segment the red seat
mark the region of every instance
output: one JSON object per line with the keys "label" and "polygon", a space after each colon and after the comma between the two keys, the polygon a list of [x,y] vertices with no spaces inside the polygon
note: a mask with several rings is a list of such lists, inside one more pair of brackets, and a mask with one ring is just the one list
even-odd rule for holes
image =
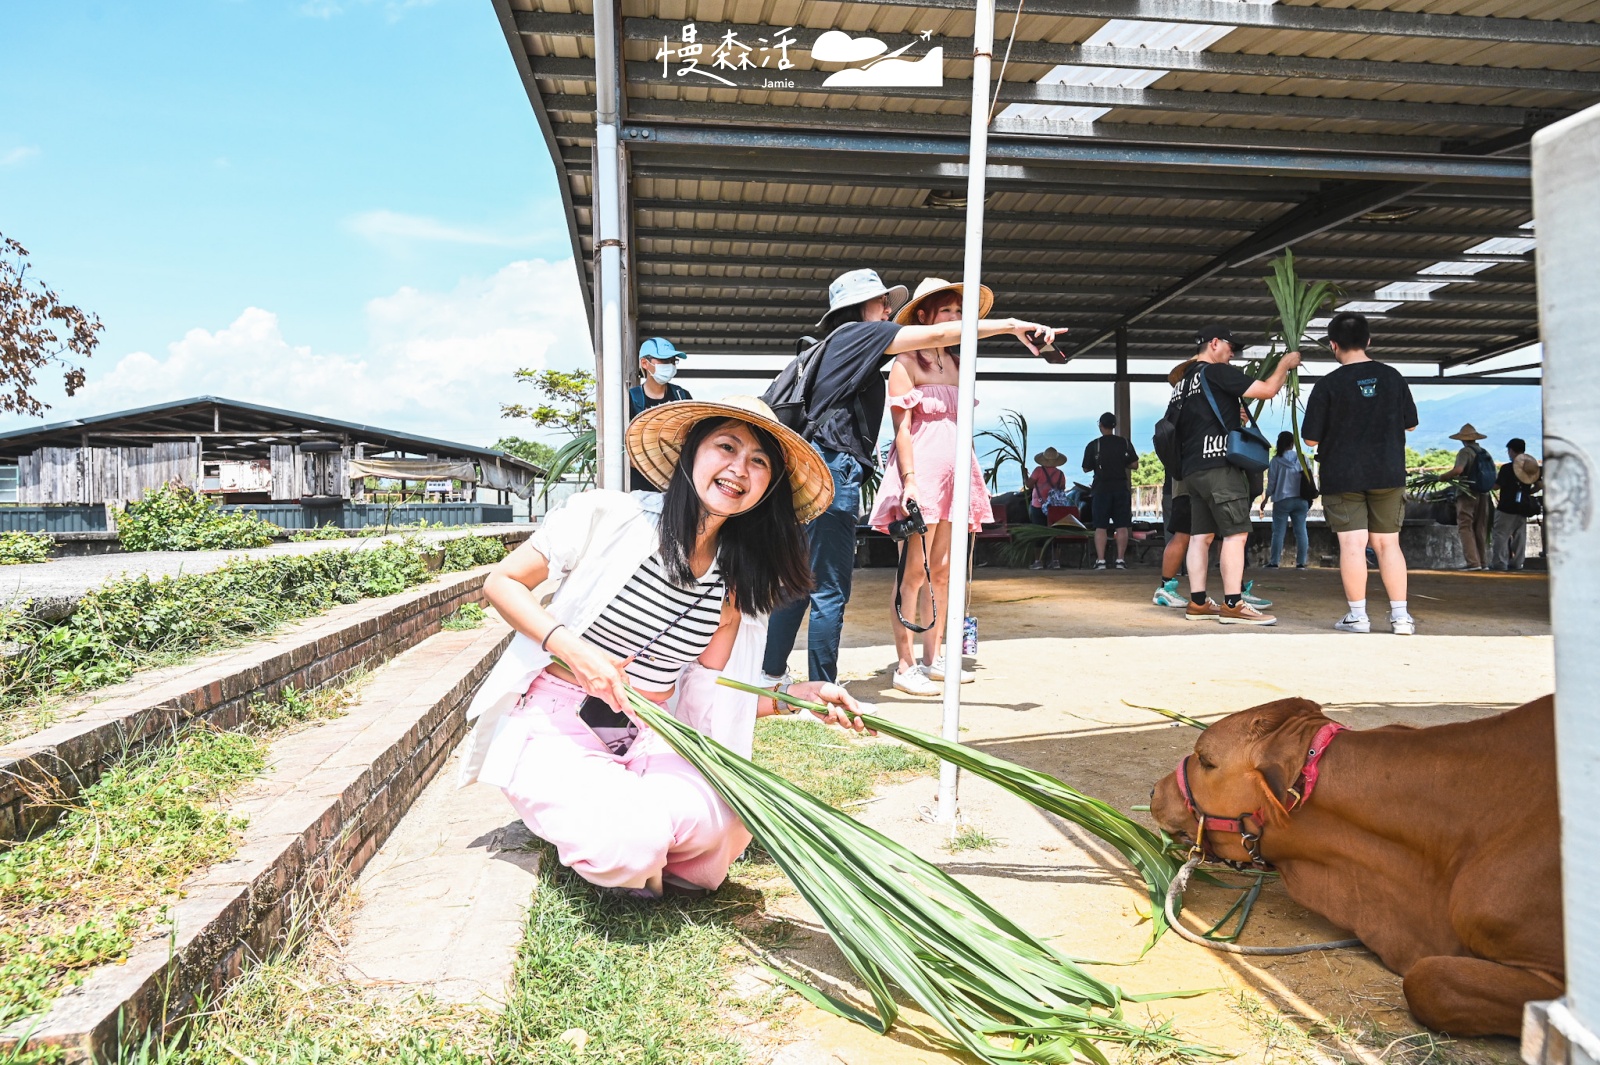
{"label": "red seat", "polygon": [[975,539],[994,542],[1009,542],[1012,538],[1007,526],[1007,519],[1004,506],[995,504],[991,500],[990,507],[992,521],[984,524],[979,532],[975,534]]}

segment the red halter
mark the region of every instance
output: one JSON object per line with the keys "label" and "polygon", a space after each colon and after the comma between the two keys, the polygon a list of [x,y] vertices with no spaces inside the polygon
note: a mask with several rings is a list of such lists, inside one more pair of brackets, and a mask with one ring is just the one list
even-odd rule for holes
{"label": "red halter", "polygon": [[[1198,825],[1195,846],[1207,860],[1220,862],[1236,869],[1256,868],[1269,870],[1274,867],[1260,855],[1260,837],[1266,823],[1264,808],[1227,818],[1210,814],[1199,808],[1194,799],[1188,779],[1187,766],[1190,755],[1184,755],[1177,765],[1176,778],[1180,793],[1187,809],[1196,818]],[[1314,737],[1301,773],[1288,792],[1290,800],[1285,806],[1291,812],[1309,801],[1320,775],[1320,762],[1335,735],[1348,727],[1338,723],[1330,722],[1321,727]],[[1208,827],[1227,832],[1237,832],[1244,848],[1251,860],[1247,863],[1221,858],[1212,854],[1206,846],[1205,833]],[[1245,822],[1247,818],[1253,819],[1258,827],[1253,833]]]}

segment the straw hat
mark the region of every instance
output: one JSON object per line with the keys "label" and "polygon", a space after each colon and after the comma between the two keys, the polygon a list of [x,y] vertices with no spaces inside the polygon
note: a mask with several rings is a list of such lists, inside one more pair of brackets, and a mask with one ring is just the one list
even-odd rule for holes
{"label": "straw hat", "polygon": [[808,523],[828,508],[833,496],[833,479],[819,453],[796,433],[777,420],[766,403],[754,396],[731,396],[719,401],[684,400],[659,404],[643,412],[630,423],[625,440],[630,463],[660,489],[665,490],[680,459],[683,444],[694,425],[708,418],[739,420],[765,430],[778,440],[783,450],[796,513],[802,524]]}
{"label": "straw hat", "polygon": [[1471,423],[1464,424],[1459,432],[1450,436],[1449,439],[1456,440],[1464,442],[1481,440],[1486,438],[1486,434],[1478,432]]}
{"label": "straw hat", "polygon": [[[953,291],[964,295],[963,283],[954,283],[938,278],[925,278],[919,283],[911,300],[902,307],[894,320],[903,326],[917,324],[915,312],[924,302],[941,293]],[[988,317],[994,301],[992,290],[987,286],[979,284],[979,319]]]}
{"label": "straw hat", "polygon": [[1034,456],[1035,464],[1048,468],[1057,468],[1064,465],[1068,462],[1068,458],[1053,447],[1049,447],[1044,451]]}
{"label": "straw hat", "polygon": [[1191,357],[1173,368],[1167,375],[1168,383],[1175,386],[1186,374],[1190,368],[1197,362],[1197,357]]}
{"label": "straw hat", "polygon": [[1518,480],[1523,484],[1532,485],[1540,478],[1540,463],[1532,456],[1522,452],[1513,461],[1513,470]]}

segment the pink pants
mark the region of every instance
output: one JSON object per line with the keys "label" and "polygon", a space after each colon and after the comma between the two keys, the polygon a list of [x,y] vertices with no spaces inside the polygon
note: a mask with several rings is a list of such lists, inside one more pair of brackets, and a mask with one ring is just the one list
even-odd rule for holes
{"label": "pink pants", "polygon": [[651,730],[643,729],[625,755],[611,753],[576,714],[586,695],[580,688],[544,672],[534,680],[521,704],[511,714],[526,726],[527,737],[510,783],[502,790],[532,832],[556,846],[560,861],[596,885],[660,893],[664,875],[697,888],[716,889],[751,839],[742,822],[698,772]]}

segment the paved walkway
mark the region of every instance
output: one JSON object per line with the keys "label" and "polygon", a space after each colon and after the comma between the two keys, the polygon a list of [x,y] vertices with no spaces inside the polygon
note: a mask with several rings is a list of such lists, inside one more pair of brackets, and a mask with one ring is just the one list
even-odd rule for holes
{"label": "paved walkway", "polygon": [[[120,577],[147,574],[153,578],[215,570],[234,558],[305,554],[336,548],[364,551],[405,535],[397,532],[386,537],[352,538],[341,542],[333,540],[275,543],[263,548],[217,551],[120,552],[98,555],[60,557],[46,563],[0,567],[0,605],[20,599],[71,599]],[[532,527],[526,524],[496,524],[415,532],[411,534],[431,543],[470,534],[485,535],[512,530],[526,531]]]}

